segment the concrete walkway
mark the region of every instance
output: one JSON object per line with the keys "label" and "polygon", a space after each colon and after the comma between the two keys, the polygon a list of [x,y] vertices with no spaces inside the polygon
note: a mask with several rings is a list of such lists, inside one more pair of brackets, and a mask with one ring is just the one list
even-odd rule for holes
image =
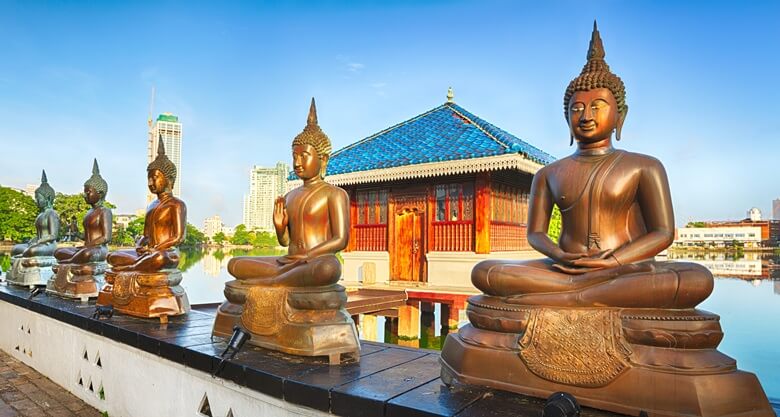
{"label": "concrete walkway", "polygon": [[100,417],[101,413],[23,363],[0,351],[0,417],[14,417],[18,416],[29,417]]}

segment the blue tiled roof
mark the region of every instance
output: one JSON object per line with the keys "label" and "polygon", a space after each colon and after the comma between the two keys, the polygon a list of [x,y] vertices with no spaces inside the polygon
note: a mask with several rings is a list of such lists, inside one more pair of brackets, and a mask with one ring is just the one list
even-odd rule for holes
{"label": "blue tiled roof", "polygon": [[339,150],[332,154],[328,167],[328,175],[332,175],[433,162],[468,159],[512,153],[522,154],[532,161],[542,164],[553,162],[555,158],[522,140],[472,114],[454,103],[446,103],[425,113],[375,134]]}

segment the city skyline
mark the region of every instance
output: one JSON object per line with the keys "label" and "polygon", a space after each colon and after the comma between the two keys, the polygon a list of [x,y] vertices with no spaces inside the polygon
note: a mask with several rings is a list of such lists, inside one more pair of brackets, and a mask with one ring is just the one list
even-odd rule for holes
{"label": "city skyline", "polygon": [[[182,193],[193,225],[218,212],[229,225],[241,223],[247,169],[290,159],[289,143],[304,125],[309,98],[317,97],[321,125],[339,149],[444,102],[447,87],[453,86],[457,103],[560,159],[571,152],[560,103],[565,86],[580,70],[593,18],[598,19],[610,66],[626,83],[630,110],[621,141],[615,146],[657,157],[667,166],[678,226],[690,220],[740,219],[752,205],[767,214],[780,192],[770,172],[780,149],[766,86],[773,86],[780,55],[773,41],[780,33],[773,21],[780,13],[780,5],[759,2],[747,7],[724,2],[709,2],[707,8],[672,2],[647,4],[613,3],[595,15],[560,4],[520,4],[492,1],[441,3],[263,5],[236,3],[233,7],[160,5],[152,17],[144,4],[86,5],[0,5],[0,29],[5,55],[15,57],[0,69],[0,133],[5,149],[0,184],[20,188],[36,181],[42,167],[57,191],[79,193],[93,157],[97,157],[111,188],[107,199],[118,205],[116,213],[133,213],[146,204],[145,142],[149,90],[157,87],[156,109],[178,115],[187,125],[187,145],[181,152],[187,178]],[[399,31],[397,20],[414,29]],[[135,23],[144,20],[156,30]]]}

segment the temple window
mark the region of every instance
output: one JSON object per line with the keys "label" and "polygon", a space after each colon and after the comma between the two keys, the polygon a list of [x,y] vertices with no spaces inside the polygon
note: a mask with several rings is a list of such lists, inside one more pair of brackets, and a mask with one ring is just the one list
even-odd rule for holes
{"label": "temple window", "polygon": [[364,251],[387,251],[388,191],[387,189],[359,190],[356,194],[356,201],[357,221],[355,225],[354,238],[356,241],[355,250]]}
{"label": "temple window", "polygon": [[474,210],[474,184],[470,182],[459,183],[439,184],[434,187],[435,217],[433,221],[433,251],[472,251],[474,244],[474,232],[473,228]]}
{"label": "temple window", "polygon": [[527,191],[512,185],[497,182],[492,185],[491,216],[491,250],[496,251],[510,251],[528,248],[527,237],[528,195]]}

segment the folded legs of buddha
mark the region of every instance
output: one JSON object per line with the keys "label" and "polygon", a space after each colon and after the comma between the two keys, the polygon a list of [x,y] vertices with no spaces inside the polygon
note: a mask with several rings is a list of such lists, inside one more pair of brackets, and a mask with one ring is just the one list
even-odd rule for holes
{"label": "folded legs of buddha", "polygon": [[713,288],[712,274],[704,267],[697,264],[648,261],[629,264],[577,274],[565,274],[555,267],[556,263],[550,259],[524,261],[489,260],[479,263],[472,271],[472,283],[486,295],[505,297],[505,302],[515,304],[573,307],[595,307],[604,306],[634,308],[667,308],[676,309],[693,308],[709,296]]}

